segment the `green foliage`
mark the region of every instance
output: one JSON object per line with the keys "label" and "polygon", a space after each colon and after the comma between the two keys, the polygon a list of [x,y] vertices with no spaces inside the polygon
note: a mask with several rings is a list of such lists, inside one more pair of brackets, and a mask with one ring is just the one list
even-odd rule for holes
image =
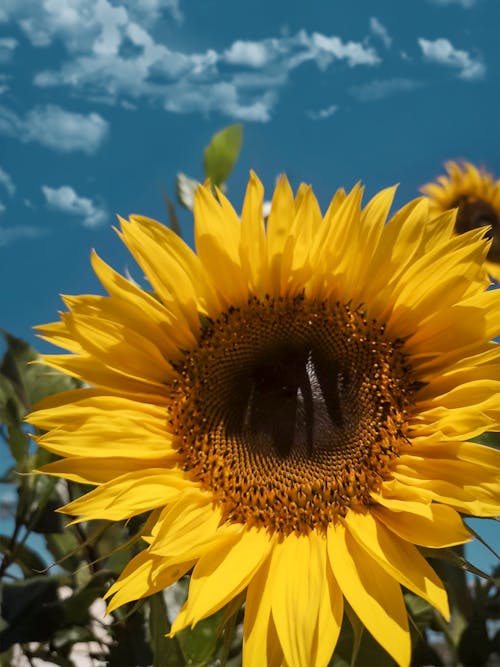
{"label": "green foliage", "polygon": [[[225,191],[227,179],[235,165],[241,150],[243,139],[243,128],[241,124],[235,124],[226,127],[214,134],[204,151],[204,180],[209,182]],[[177,199],[181,206],[192,212],[194,204],[194,193],[200,182],[179,171],[176,178],[176,193]],[[170,199],[164,195],[171,228],[178,232],[179,226],[175,210]]]}
{"label": "green foliage", "polygon": [[237,160],[241,149],[243,138],[243,128],[241,124],[234,124],[223,129],[214,135],[204,152],[204,165],[205,177],[211,181],[214,185],[219,186],[225,183]]}

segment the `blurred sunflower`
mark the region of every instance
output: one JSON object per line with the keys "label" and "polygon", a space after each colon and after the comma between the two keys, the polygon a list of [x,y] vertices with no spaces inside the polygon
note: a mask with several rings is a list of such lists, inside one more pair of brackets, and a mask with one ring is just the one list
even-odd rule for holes
{"label": "blurred sunflower", "polygon": [[461,164],[454,161],[448,161],[445,165],[448,176],[441,175],[434,182],[424,185],[420,190],[429,198],[431,216],[437,216],[451,208],[458,208],[455,226],[455,232],[459,234],[474,229],[486,226],[490,228],[484,235],[492,241],[488,254],[486,266],[489,273],[498,283],[500,279],[500,180],[495,180],[492,175],[483,169],[479,169],[469,162],[465,161]]}
{"label": "blurred sunflower", "polygon": [[42,336],[73,354],[48,356],[48,363],[95,386],[47,399],[29,421],[47,433],[39,438],[40,445],[64,458],[45,467],[44,472],[99,487],[61,510],[81,521],[95,519],[121,520],[151,510],[143,538],[147,547],[129,563],[110,591],[110,610],[165,588],[192,570],[188,598],[172,627],[173,634],[216,612],[239,594],[245,594],[243,661],[247,665],[326,666],[336,645],[346,600],[372,635],[402,667],[410,664],[410,635],[401,584],[449,616],[445,587],[418,550],[418,546],[441,548],[466,542],[471,537],[459,513],[488,516],[498,513],[500,452],[466,441],[488,430],[499,429],[500,348],[490,340],[500,332],[500,293],[489,291],[483,265],[489,246],[480,229],[453,236],[454,210],[429,223],[427,199],[414,200],[386,222],[395,189],[382,190],[362,209],[362,188],[337,192],[323,218],[310,186],[301,185],[295,198],[285,177],[278,181],[266,226],[263,220],[263,187],[252,173],[240,219],[222,193],[199,186],[194,200],[196,255],[179,237],[157,222],[137,216],[121,221],[120,235],[150,281],[155,297],[119,275],[94,254],[93,267],[110,296],[66,297],[62,321],[39,328]]}

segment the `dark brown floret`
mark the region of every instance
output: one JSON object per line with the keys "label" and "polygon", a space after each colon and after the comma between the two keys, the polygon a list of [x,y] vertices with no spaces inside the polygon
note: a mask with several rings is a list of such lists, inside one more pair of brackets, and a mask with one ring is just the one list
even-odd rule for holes
{"label": "dark brown floret", "polygon": [[344,516],[350,506],[361,510],[370,504],[370,494],[387,476],[406,437],[406,423],[415,385],[400,340],[387,339],[383,324],[367,319],[363,310],[346,304],[311,301],[302,298],[252,299],[243,308],[232,308],[205,326],[197,347],[188,353],[178,368],[181,379],[172,384],[171,422],[184,463],[184,469],[214,495],[226,520],[260,526],[286,534],[324,528],[338,515]]}

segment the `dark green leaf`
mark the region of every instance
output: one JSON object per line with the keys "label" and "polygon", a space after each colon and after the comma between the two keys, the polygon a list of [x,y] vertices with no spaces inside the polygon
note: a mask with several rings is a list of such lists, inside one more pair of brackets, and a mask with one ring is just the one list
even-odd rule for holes
{"label": "dark green leaf", "polygon": [[89,642],[95,640],[95,638],[89,628],[80,626],[72,626],[63,628],[57,631],[51,641],[51,643],[59,652],[63,649],[72,647],[75,643],[84,642]]}
{"label": "dark green leaf", "polygon": [[460,660],[464,667],[483,667],[487,662],[493,647],[487,633],[485,618],[478,615],[474,615],[467,626],[464,630],[461,636],[458,647],[458,653]]}
{"label": "dark green leaf", "polygon": [[149,623],[151,646],[153,653],[153,667],[178,667],[184,664],[183,656],[176,638],[169,638],[165,636],[170,630],[170,624],[168,619],[165,601],[163,596],[163,592],[159,592],[149,598],[150,614],[149,619]]}
{"label": "dark green leaf", "polygon": [[204,163],[205,177],[210,180],[215,185],[219,186],[226,181],[236,162],[240,152],[243,138],[243,128],[241,124],[234,124],[223,129],[214,135],[204,152]]}
{"label": "dark green leaf", "polygon": [[24,375],[29,363],[35,360],[38,356],[35,350],[21,339],[15,337],[3,330],[1,330],[6,342],[7,347],[0,369],[0,373],[8,379],[14,388],[16,394],[25,411],[29,410],[31,405],[24,381]]}
{"label": "dark green leaf", "polygon": [[418,629],[422,631],[432,625],[435,615],[434,609],[423,599],[411,593],[405,593],[405,602],[411,617]]}
{"label": "dark green leaf", "polygon": [[57,596],[58,582],[53,578],[43,576],[24,580],[16,583],[3,585],[2,596],[1,614],[8,625],[0,634],[0,652],[6,650],[13,644],[48,640],[60,626],[63,616],[62,605]]}
{"label": "dark green leaf", "polygon": [[19,424],[25,412],[25,407],[18,397],[14,386],[10,380],[0,372],[0,423],[7,424],[16,423],[14,424]]}
{"label": "dark green leaf", "polygon": [[9,398],[5,407],[6,409],[6,414],[11,413],[11,418],[7,422],[7,443],[13,458],[16,461],[18,470],[23,468],[23,463],[27,461],[29,450],[30,438],[23,430],[19,422],[16,423],[16,419],[12,413],[15,408],[14,402]]}
{"label": "dark green leaf", "polygon": [[140,611],[136,611],[112,626],[116,642],[110,648],[108,667],[148,667],[152,664],[153,658],[150,646],[146,640],[144,617]]}
{"label": "dark green leaf", "polygon": [[54,557],[54,561],[68,571],[73,572],[79,567],[80,561],[78,557],[79,551],[79,544],[74,533],[69,528],[61,533],[45,534],[45,541],[47,548]]}
{"label": "dark green leaf", "polygon": [[40,363],[28,365],[25,369],[24,376],[24,380],[28,396],[30,402],[30,406],[51,395],[61,392],[81,387],[82,383],[78,380]]}
{"label": "dark green leaf", "polygon": [[473,439],[474,442],[492,447],[498,449],[500,448],[500,432],[487,432]]}
{"label": "dark green leaf", "polygon": [[83,588],[76,592],[70,597],[64,600],[63,604],[65,620],[66,624],[85,625],[89,618],[89,608],[95,600],[103,596],[106,590],[106,585],[113,577],[112,573],[105,570],[101,570],[92,576],[92,577]]}
{"label": "dark green leaf", "polygon": [[31,525],[31,530],[38,533],[57,533],[63,531],[63,520],[61,515],[54,511],[61,506],[61,502],[58,500],[49,500],[40,512],[38,513],[36,518]]}
{"label": "dark green leaf", "polygon": [[[374,639],[367,630],[363,631],[359,644],[357,655],[354,658],[356,662],[352,662],[355,645],[356,640],[352,625],[345,613],[338,642],[334,653],[334,657],[330,663],[330,667],[343,665],[342,660],[351,667],[397,667],[396,663]],[[349,615],[352,619],[355,617],[354,611],[350,610]],[[361,622],[358,620],[354,622],[356,626]],[[356,634],[359,634],[359,629],[356,627]],[[336,664],[333,660],[337,660]]]}
{"label": "dark green leaf", "polygon": [[[43,571],[45,567],[45,564],[38,554],[29,547],[24,544],[15,544],[15,557],[13,562],[19,566],[26,577],[31,577],[35,574]],[[7,554],[10,549],[10,539],[3,535],[0,535],[0,553]]]}

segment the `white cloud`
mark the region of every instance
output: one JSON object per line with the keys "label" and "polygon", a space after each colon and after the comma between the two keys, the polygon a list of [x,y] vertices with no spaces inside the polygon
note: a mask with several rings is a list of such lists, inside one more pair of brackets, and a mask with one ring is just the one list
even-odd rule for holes
{"label": "white cloud", "polygon": [[4,64],[9,62],[12,58],[14,52],[18,44],[17,40],[13,38],[4,37],[0,39],[0,63]]}
{"label": "white cloud", "polygon": [[392,42],[392,38],[389,33],[385,26],[375,17],[370,17],[370,29],[374,36],[378,37],[383,43],[386,48],[390,48]]}
{"label": "white cloud", "polygon": [[36,239],[48,233],[44,230],[33,226],[25,226],[21,225],[14,227],[6,227],[0,226],[0,247],[6,246],[15,241],[26,239]]}
{"label": "white cloud", "polygon": [[313,120],[323,120],[328,118],[332,116],[337,112],[339,107],[336,105],[330,105],[328,107],[316,110],[308,110],[308,116]]}
{"label": "white cloud", "polygon": [[0,106],[0,134],[15,137],[24,142],[34,142],[51,149],[61,152],[81,151],[88,154],[94,153],[99,147],[108,132],[108,123],[97,113],[84,114],[71,112],[55,105],[37,106],[26,113],[24,117],[17,114],[3,106]]}
{"label": "white cloud", "polygon": [[261,68],[267,64],[270,57],[269,49],[266,48],[266,44],[261,42],[236,40],[224,53],[223,56],[226,62],[235,65],[241,65],[250,67]]}
{"label": "white cloud", "polygon": [[76,217],[81,218],[83,226],[90,228],[99,226],[107,220],[108,215],[105,209],[89,198],[79,196],[71,186],[65,185],[55,188],[43,185],[41,189],[46,199],[47,204],[50,209]]}
{"label": "white cloud", "polygon": [[309,40],[306,32],[300,31],[306,43],[310,41],[310,57],[306,50],[306,55],[315,60],[322,70],[327,68],[333,60],[345,60],[350,67],[354,67],[360,65],[367,65],[372,66],[380,63],[380,59],[375,50],[360,43],[351,41],[344,43],[339,37],[333,36],[326,36],[320,33],[313,33]]}
{"label": "white cloud", "polygon": [[430,0],[431,3],[440,6],[444,6],[456,4],[464,8],[465,9],[469,9],[473,7],[477,4],[477,0]]}
{"label": "white cloud", "polygon": [[10,196],[14,195],[16,188],[14,183],[10,175],[0,166],[0,185],[2,185]]}
{"label": "white cloud", "polygon": [[445,38],[439,38],[435,40],[429,40],[419,37],[418,42],[423,54],[425,60],[453,68],[459,70],[458,76],[463,79],[471,81],[483,78],[487,69],[479,57],[474,59],[467,51],[454,48],[450,41]]}
{"label": "white cloud", "polygon": [[412,91],[418,88],[422,87],[423,83],[419,81],[411,79],[394,77],[390,79],[375,79],[369,82],[351,87],[348,92],[361,102],[367,102],[379,100],[399,93],[408,92]]}
{"label": "white cloud", "polygon": [[289,82],[292,72],[306,62],[314,62],[320,70],[326,70],[333,62],[345,62],[349,67],[378,65],[380,60],[375,50],[356,42],[344,42],[338,37],[300,31],[295,35],[270,38],[258,42],[237,40],[219,54],[211,48],[204,52],[188,54],[168,49],[165,45],[156,43],[150,34],[135,24],[129,24],[125,36],[138,50],[132,57],[126,57],[120,52],[95,52],[70,59],[60,70],[39,72],[34,83],[44,87],[62,85],[88,90],[114,100],[123,96],[133,100],[145,98],[162,104],[166,110],[178,113],[200,112],[204,113],[217,112],[241,120],[267,122],[279,98],[279,90]]}
{"label": "white cloud", "polygon": [[239,39],[219,50],[209,48],[204,51],[192,52],[171,48],[156,37],[162,27],[160,22],[167,15],[177,21],[183,20],[178,0],[125,0],[120,3],[102,0],[2,0],[4,20],[14,21],[35,47],[40,48],[58,42],[67,53],[60,66],[35,72],[34,84],[45,88],[59,86],[69,87],[76,95],[113,104],[130,105],[148,102],[176,113],[220,113],[234,118],[264,122],[270,119],[282,88],[289,83],[295,70],[305,63],[313,63],[321,71],[342,63],[349,67],[371,67],[381,63],[375,48],[360,42],[343,40],[336,36],[302,30],[294,34],[285,34],[256,41]]}

